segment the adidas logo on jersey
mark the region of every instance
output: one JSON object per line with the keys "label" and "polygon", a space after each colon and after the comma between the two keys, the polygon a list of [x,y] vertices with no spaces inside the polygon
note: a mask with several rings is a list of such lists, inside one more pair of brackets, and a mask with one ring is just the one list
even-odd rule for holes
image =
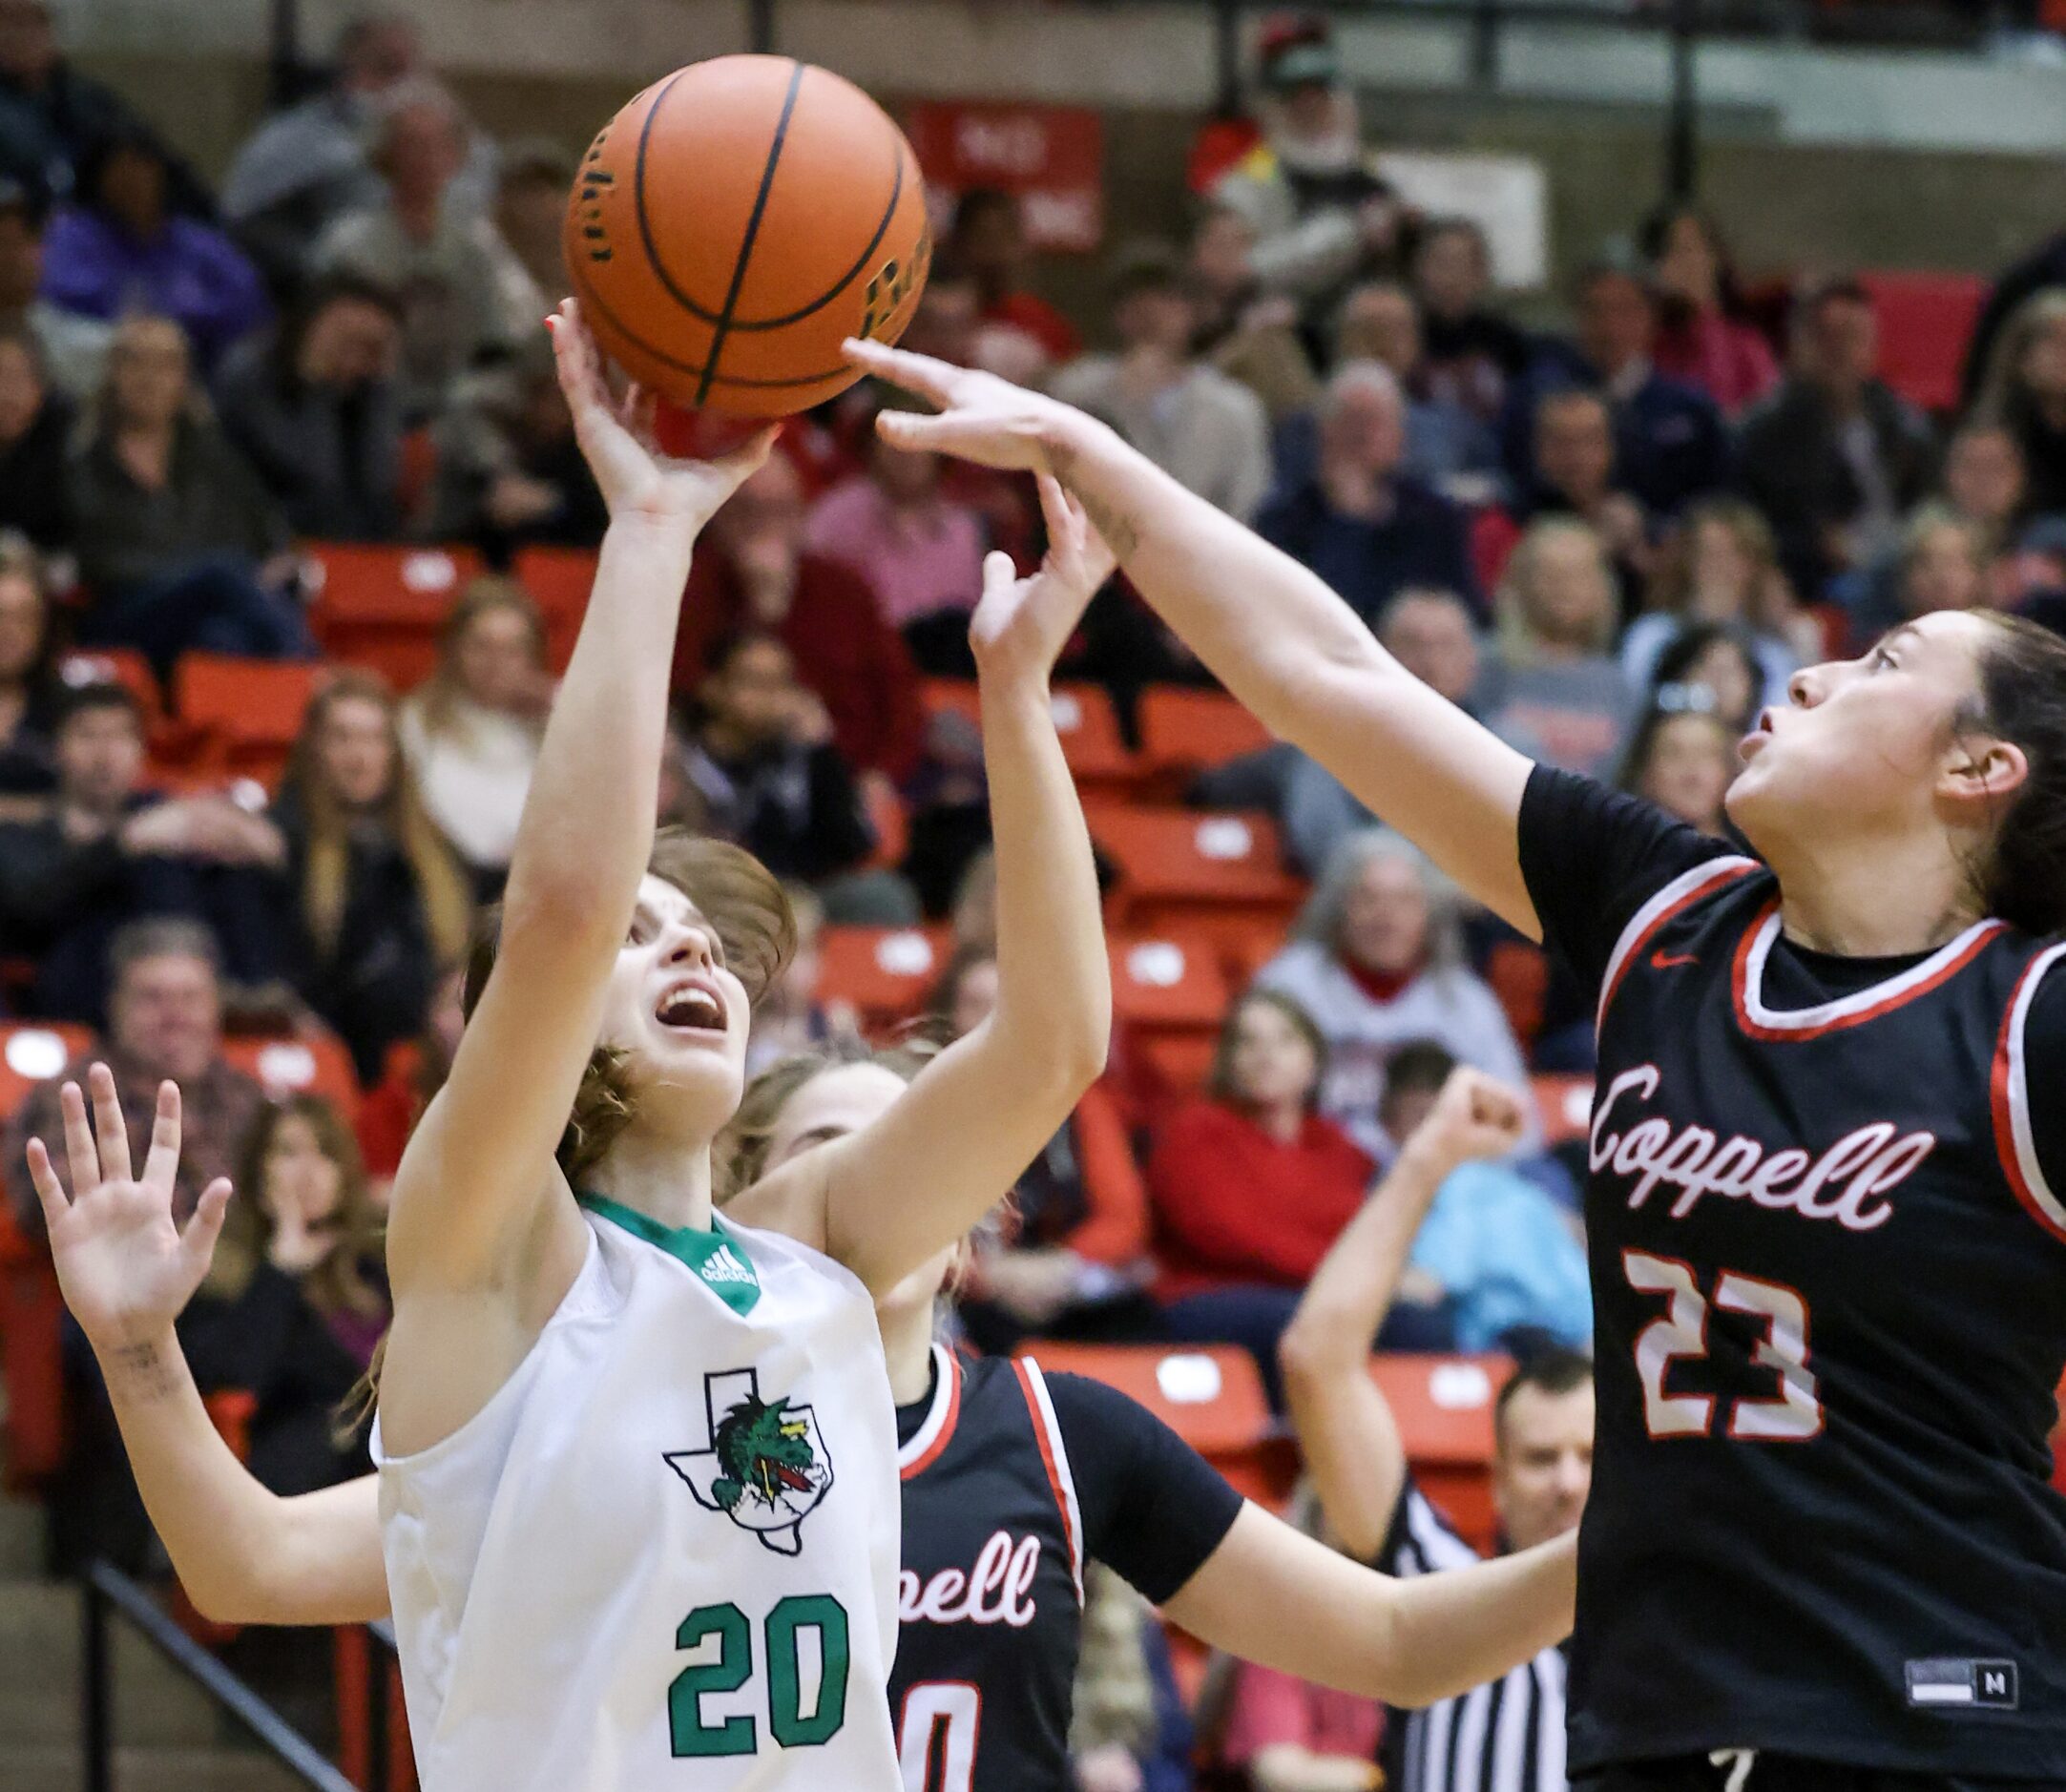
{"label": "adidas logo on jersey", "polygon": [[753,1270],[734,1254],[729,1245],[720,1245],[703,1261],[699,1268],[702,1279],[708,1282],[754,1283],[756,1280]]}

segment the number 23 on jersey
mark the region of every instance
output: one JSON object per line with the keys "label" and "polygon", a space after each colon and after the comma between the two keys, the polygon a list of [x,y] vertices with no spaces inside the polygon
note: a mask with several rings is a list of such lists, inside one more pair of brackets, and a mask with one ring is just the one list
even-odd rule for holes
{"label": "number 23 on jersey", "polygon": [[[1639,1293],[1666,1298],[1665,1312],[1638,1334],[1634,1355],[1643,1392],[1646,1425],[1652,1440],[1713,1435],[1718,1424],[1730,1440],[1774,1443],[1806,1442],[1821,1436],[1826,1422],[1817,1378],[1809,1364],[1809,1312],[1803,1297],[1790,1287],[1726,1269],[1716,1274],[1709,1298],[1693,1267],[1678,1260],[1626,1249],[1621,1258],[1628,1283]],[[1731,1397],[1667,1391],[1666,1384],[1675,1362],[1707,1358],[1710,1309],[1750,1316],[1763,1325],[1750,1361],[1763,1387]]]}

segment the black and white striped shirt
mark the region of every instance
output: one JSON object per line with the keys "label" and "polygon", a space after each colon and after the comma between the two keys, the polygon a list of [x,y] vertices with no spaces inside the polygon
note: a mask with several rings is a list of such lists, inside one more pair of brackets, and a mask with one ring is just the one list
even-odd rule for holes
{"label": "black and white striped shirt", "polygon": [[[1388,1712],[1380,1758],[1390,1792],[1566,1792],[1565,1663],[1561,1650],[1552,1647],[1502,1677],[1424,1710]],[[1456,1534],[1409,1478],[1377,1568],[1400,1578],[1465,1567],[1479,1559],[1475,1551]]]}

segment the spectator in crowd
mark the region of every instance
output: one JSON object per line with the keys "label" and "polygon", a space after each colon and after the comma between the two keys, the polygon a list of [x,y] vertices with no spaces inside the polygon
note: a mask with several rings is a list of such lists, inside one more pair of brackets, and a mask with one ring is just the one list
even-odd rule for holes
{"label": "spectator in crowd", "polygon": [[1100,418],[1179,482],[1242,521],[1252,519],[1271,482],[1267,413],[1253,392],[1196,357],[1194,344],[1199,318],[1176,251],[1159,244],[1142,242],[1120,257],[1112,279],[1112,318],[1119,351],[1087,357],[1061,371],[1053,385],[1056,396]]}
{"label": "spectator in crowd", "polygon": [[2026,477],[2025,499],[2029,511],[2038,515],[2066,514],[2066,285],[2044,288],[2024,301],[2006,321],[1995,343],[1975,407],[1975,415],[2009,428],[2022,453]]}
{"label": "spectator in crowd", "polygon": [[704,813],[700,830],[743,845],[779,877],[818,884],[833,919],[904,925],[918,919],[916,901],[890,872],[866,876],[860,869],[876,844],[860,788],[833,740],[830,719],[822,700],[797,680],[792,656],[780,638],[766,632],[742,632],[715,644],[699,697],[698,718],[689,745],[688,775]]}
{"label": "spectator in crowd", "polygon": [[1713,695],[1698,684],[1668,687],[1660,694],[1672,701],[1652,707],[1638,725],[1617,780],[1620,788],[1647,800],[1701,833],[1720,840],[1728,835],[1722,801],[1738,768],[1736,731],[1715,711]]}
{"label": "spectator in crowd", "polygon": [[484,576],[464,590],[440,628],[438,662],[429,678],[403,701],[397,721],[400,740],[419,794],[433,823],[457,850],[483,893],[496,886],[508,864],[553,689],[546,669],[544,620],[532,597],[511,580]]}
{"label": "spectator in crowd", "polygon": [[[107,137],[144,129],[136,115],[110,88],[76,72],[58,48],[49,0],[0,0],[0,171],[45,193],[65,194],[86,183],[80,164]],[[182,162],[171,162],[176,204],[184,212],[206,213],[207,192]]]}
{"label": "spectator in crowd", "polygon": [[1166,1638],[1148,1602],[1113,1569],[1094,1559],[1085,1564],[1081,1643],[1071,1695],[1069,1750],[1075,1792],[1193,1792],[1193,1730],[1169,1665]]}
{"label": "spectator in crowd", "polygon": [[371,674],[344,670],[334,676],[309,703],[271,816],[286,844],[286,870],[297,914],[298,985],[311,1005],[349,1047],[363,1086],[379,1079],[390,1047],[418,1031],[441,966],[465,952],[471,920],[471,889],[463,868],[428,817],[400,748],[395,699]]}
{"label": "spectator in crowd", "polygon": [[796,929],[796,945],[783,972],[762,997],[755,1011],[745,1064],[749,1080],[786,1057],[821,1049],[837,1040],[858,1040],[861,1036],[860,1021],[851,1005],[841,999],[826,1000],[822,996],[823,937],[827,921],[824,903],[811,886],[795,881],[784,886]]}
{"label": "spectator in crowd", "polygon": [[367,1087],[357,1115],[357,1138],[378,1201],[384,1202],[410,1134],[447,1077],[465,1022],[462,1001],[464,960],[443,966],[418,1032],[389,1048],[379,1081]]}
{"label": "spectator in crowd", "polygon": [[493,216],[498,244],[503,252],[498,277],[509,334],[520,341],[571,288],[564,245],[565,216],[575,171],[575,159],[551,140],[533,138],[511,145],[500,156]]}
{"label": "spectator in crowd", "polygon": [[1629,626],[1620,642],[1620,663],[1631,686],[1640,688],[1650,683],[1660,655],[1687,627],[1700,623],[1726,623],[1745,629],[1752,638],[1765,687],[1778,690],[1800,665],[1820,656],[1819,630],[1800,613],[1779,565],[1774,535],[1758,511],[1741,499],[1717,496],[1691,507],[1665,546],[1651,591],[1651,608]]}
{"label": "spectator in crowd", "polygon": [[309,1492],[367,1471],[364,1443],[340,1439],[338,1414],[369,1362],[388,1316],[377,1278],[380,1218],[349,1127],[326,1099],[304,1094],[262,1108],[241,1149],[237,1191],[207,1278],[177,1323],[179,1340],[201,1393],[240,1388],[256,1398],[248,1430],[250,1472],[267,1489],[283,1496]]}
{"label": "spectator in crowd", "polygon": [[1387,1065],[1391,1052],[1408,1040],[1435,1039],[1464,1062],[1511,1084],[1521,1084],[1527,1077],[1518,1046],[1495,996],[1464,964],[1462,896],[1413,845],[1386,829],[1368,828],[1343,841],[1302,913],[1293,942],[1259,973],[1260,986],[1283,993],[1312,1017],[1325,1044],[1326,1066],[1320,1104],[1374,1161],[1388,1161],[1397,1147],[1380,1115]]}
{"label": "spectator in crowd", "polygon": [[741,489],[712,522],[693,560],[677,648],[674,687],[677,697],[692,696],[707,675],[710,649],[718,639],[743,630],[777,634],[794,657],[798,679],[824,703],[841,754],[858,772],[902,782],[918,770],[927,733],[916,669],[901,637],[884,619],[875,592],[846,566],[803,552],[806,519],[803,483],[794,466],[778,450]]}
{"label": "spectator in crowd", "polygon": [[0,529],[20,533],[45,552],[68,552],[76,537],[70,508],[68,458],[74,419],[69,400],[51,388],[38,343],[27,330],[0,328]]}
{"label": "spectator in crowd", "polygon": [[202,367],[213,368],[229,347],[265,322],[270,307],[259,273],[229,239],[214,226],[173,211],[173,171],[166,154],[149,131],[137,126],[100,139],[79,163],[76,197],[53,212],[43,244],[43,295],[61,309],[110,323],[141,310],[172,319],[185,332]]}
{"label": "spectator in crowd", "polygon": [[[207,1184],[239,1172],[238,1152],[266,1100],[261,1085],[223,1060],[219,950],[209,929],[191,919],[157,918],[136,922],[116,934],[108,948],[106,969],[110,984],[107,1029],[91,1050],[66,1068],[65,1076],[85,1086],[85,1065],[103,1061],[128,1099],[123,1104],[133,1161],[140,1165],[148,1155],[156,1101],[139,1098],[167,1079],[179,1084],[183,1137],[176,1185],[175,1217],[183,1225]],[[62,1077],[31,1089],[0,1147],[0,1174],[12,1193],[16,1222],[30,1237],[42,1237],[42,1210],[23,1168],[25,1143],[31,1136],[54,1142],[66,1136],[59,1097]]]}
{"label": "spectator in crowd", "polygon": [[46,803],[0,827],[0,933],[35,956],[32,1005],[42,1016],[97,1024],[104,1013],[109,942],[130,922],[153,915],[188,915],[206,923],[243,990],[278,985],[287,964],[277,873],[285,853],[276,829],[224,794],[164,800],[140,788],[145,744],[136,699],[118,684],[90,684],[68,690],[58,701],[53,725],[54,791]]}
{"label": "spectator in crowd", "polygon": [[941,676],[973,676],[967,645],[967,624],[982,591],[985,540],[981,521],[973,511],[948,498],[941,490],[942,462],[934,453],[898,449],[882,441],[873,427],[887,395],[876,393],[860,415],[866,469],[829,490],[811,509],[803,534],[803,552],[845,565],[869,585],[886,621],[902,633],[921,669]]}
{"label": "spectator in crowd", "polygon": [[2046,240],[1997,278],[1967,342],[1962,385],[1963,405],[1970,409],[1976,399],[1993,364],[1996,340],[2008,320],[2028,299],[2046,288],[2066,286],[2066,230]]}
{"label": "spectator in crowd", "polygon": [[1489,243],[1481,227],[1472,219],[1455,217],[1430,220],[1422,229],[1411,261],[1411,287],[1421,308],[1428,397],[1458,405],[1491,427],[1504,413],[1509,386],[1525,375],[1532,352],[1526,334],[1489,305],[1492,269]]}
{"label": "spectator in crowd", "polygon": [[1393,373],[1407,398],[1406,449],[1402,469],[1406,473],[1457,495],[1482,499],[1495,495],[1503,484],[1495,435],[1486,423],[1448,389],[1435,389],[1427,366],[1420,313],[1409,288],[1398,281],[1388,280],[1361,282],[1346,298],[1336,329],[1334,354],[1336,365],[1363,359],[1381,363]]}
{"label": "spectator in crowd", "polygon": [[188,648],[263,656],[308,654],[314,647],[300,609],[282,590],[294,575],[286,522],[251,468],[216,425],[192,377],[187,344],[177,323],[144,314],[124,320],[115,332],[104,387],[69,469],[69,504],[76,528],[81,576],[94,595],[76,624],[82,643],[135,646],[150,657],[161,675]]}
{"label": "spectator in crowd", "polygon": [[1258,532],[1317,573],[1368,623],[1395,593],[1409,585],[1433,585],[1476,598],[1466,518],[1457,506],[1398,469],[1405,451],[1405,404],[1395,377],[1378,363],[1357,362],[1339,367],[1327,384],[1319,409],[1317,468],[1311,479],[1271,500],[1257,520]]}
{"label": "spectator in crowd", "polygon": [[[1303,1680],[1288,1673],[1218,1655],[1208,1672],[1201,1706],[1214,1701],[1217,1675],[1225,1672],[1223,1732],[1217,1759],[1242,1777],[1250,1792],[1364,1792],[1374,1784],[1375,1760],[1385,1722],[1385,1708],[1379,1701]],[[1300,1484],[1285,1517],[1298,1531],[1338,1549],[1341,1545],[1325,1526],[1317,1494],[1308,1482]]]}
{"label": "spectator in crowd", "polygon": [[1804,601],[1819,601],[1831,577],[1868,565],[1895,545],[1901,516],[1926,492],[1936,454],[1928,420],[1877,378],[1878,329],[1871,299],[1855,281],[1837,280],[1813,287],[1796,304],[1788,375],[1743,422],[1740,457],[1743,489],[1775,530],[1782,566]]}
{"label": "spectator in crowd", "polygon": [[1610,651],[1619,606],[1606,550],[1595,530],[1576,518],[1551,516],[1533,523],[1512,553],[1498,595],[1500,624],[1496,656],[1489,670],[1488,719],[1497,731],[1522,730],[1538,741],[1547,762],[1593,776],[1604,776],[1617,761],[1635,714],[1632,690]]}
{"label": "spectator in crowd", "polygon": [[531,337],[505,363],[458,377],[431,432],[436,469],[425,533],[432,539],[473,541],[494,562],[503,563],[521,546],[532,544],[593,548],[601,542],[608,513],[574,436],[572,418],[553,370],[550,340],[541,333]]}
{"label": "spectator in crowd", "polygon": [[1291,299],[1263,293],[1248,262],[1256,232],[1245,217],[1230,206],[1210,203],[1201,210],[1189,245],[1185,281],[1199,321],[1193,346],[1209,364],[1256,394],[1273,422],[1310,407],[1318,389],[1310,358],[1297,329],[1298,310]]}
{"label": "spectator in crowd", "polygon": [[325,229],[312,252],[315,272],[349,272],[399,295],[402,316],[401,384],[405,414],[411,422],[434,415],[453,377],[485,355],[512,345],[496,272],[506,251],[490,221],[454,185],[466,159],[465,118],[445,90],[426,80],[398,83],[382,95],[370,132],[371,160],[385,185],[379,199],[341,215]]}
{"label": "spectator in crowd", "polygon": [[0,175],[0,332],[26,332],[37,345],[50,380],[73,402],[86,402],[99,387],[112,329],[109,323],[55,305],[43,292],[44,244],[48,208],[35,186]]}
{"label": "spectator in crowd", "polygon": [[1057,365],[1075,359],[1081,349],[1081,338],[1074,326],[1060,311],[1028,289],[1023,282],[1030,254],[1017,198],[995,188],[970,188],[957,200],[948,240],[949,253],[972,275],[978,289],[980,318],[986,324],[1019,331],[1036,344],[1044,361]]}
{"label": "spectator in crowd", "polygon": [[[290,292],[303,277],[322,231],[345,211],[378,201],[382,186],[367,158],[367,128],[383,95],[424,72],[420,38],[413,23],[399,14],[375,12],[348,18],[337,39],[332,78],[319,92],[265,120],[238,152],[224,185],[221,212],[240,242],[278,289]],[[468,164],[454,185],[464,202],[478,209],[492,185],[496,158],[492,143],[476,130],[470,134]]]}
{"label": "spectator in crowd", "polygon": [[1934,612],[1973,608],[1987,602],[1987,540],[1977,526],[1931,505],[1918,510],[1904,532],[1896,597],[1900,621]]}
{"label": "spectator in crowd", "polygon": [[1406,241],[1408,215],[1364,144],[1354,95],[1344,79],[1329,28],[1322,18],[1303,18],[1268,29],[1261,50],[1263,143],[1219,178],[1210,198],[1245,217],[1256,234],[1249,263],[1263,290],[1295,298],[1309,327],[1317,328],[1354,279],[1394,269]]}
{"label": "spectator in crowd", "polygon": [[[0,531],[0,796],[41,795],[55,787],[52,731],[66,687],[60,674],[57,628],[41,565],[31,544],[20,536]],[[7,349],[0,344],[0,413],[4,413]]]}
{"label": "spectator in crowd", "polygon": [[[1322,1090],[1331,1083],[1328,1042],[1302,1003],[1280,989],[1263,987],[1242,996],[1227,1015],[1205,1096],[1173,1115],[1158,1138],[1145,1172],[1158,1270],[1155,1289],[1166,1327],[1180,1340],[1240,1344],[1253,1354],[1278,1406],[1277,1343],[1298,1303],[1299,1294],[1336,1237],[1361,1205],[1374,1169],[1372,1156],[1323,1110]],[[1386,1342],[1391,1347],[1442,1347],[1449,1342],[1445,1325],[1404,1327]]]}
{"label": "spectator in crowd", "polygon": [[1647,708],[1655,709],[1676,705],[1703,709],[1719,718],[1738,740],[1754,725],[1759,710],[1784,697],[1784,686],[1768,684],[1752,638],[1737,624],[1698,622],[1685,628],[1659,656],[1650,683]]}
{"label": "spectator in crowd", "polygon": [[1729,438],[1720,410],[1705,392],[1659,374],[1653,360],[1658,323],[1656,298],[1642,277],[1617,259],[1602,258],[1583,270],[1577,289],[1577,327],[1576,344],[1547,344],[1525,385],[1526,404],[1509,404],[1509,452],[1517,469],[1524,464],[1535,404],[1544,391],[1574,384],[1601,393],[1610,407],[1616,448],[1616,480],[1655,517],[1672,517],[1692,499],[1723,487],[1730,473]]}
{"label": "spectator in crowd", "polygon": [[[979,1237],[956,1298],[963,1327],[980,1350],[1006,1355],[1028,1336],[1119,1341],[1150,1335],[1155,1315],[1142,1291],[1148,1239],[1147,1198],[1119,1102],[1106,1079],[1087,1090],[1070,1118],[1024,1173],[993,1229]],[[927,1005],[950,1037],[960,1038],[989,1017],[998,994],[994,938],[956,948]]]}
{"label": "spectator in crowd", "polygon": [[1616,452],[1611,409],[1599,392],[1574,387],[1544,392],[1535,406],[1531,474],[1518,508],[1523,518],[1553,515],[1575,517],[1593,528],[1612,559],[1621,611],[1633,612],[1656,561],[1650,521],[1640,501],[1616,484]]}
{"label": "spectator in crowd", "polygon": [[233,350],[216,384],[223,431],[252,465],[298,535],[341,540],[389,541],[401,531],[402,423],[395,380],[399,343],[399,311],[390,292],[348,275],[313,283],[272,331]]}
{"label": "spectator in crowd", "polygon": [[1642,226],[1640,247],[1658,301],[1659,323],[1653,355],[1659,372],[1702,390],[1731,418],[1763,396],[1779,382],[1777,362],[1762,332],[1743,319],[1734,267],[1714,220],[1697,205],[1682,200],[1656,210]]}
{"label": "spectator in crowd", "polygon": [[1984,529],[1995,550],[2012,544],[2027,514],[2028,480],[2021,446],[2014,431],[2003,424],[1976,418],[1958,427],[1947,446],[1940,481],[1940,497],[1951,509]]}

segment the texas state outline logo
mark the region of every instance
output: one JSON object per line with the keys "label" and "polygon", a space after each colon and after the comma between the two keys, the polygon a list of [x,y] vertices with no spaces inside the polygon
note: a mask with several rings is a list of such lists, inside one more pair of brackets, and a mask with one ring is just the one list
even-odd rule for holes
{"label": "texas state outline logo", "polygon": [[793,1556],[801,1552],[801,1524],[833,1484],[833,1467],[810,1405],[792,1406],[785,1397],[769,1404],[761,1398],[756,1368],[705,1372],[705,1402],[711,1443],[702,1448],[664,1453],[664,1459],[702,1507],[724,1514],[776,1553]]}

